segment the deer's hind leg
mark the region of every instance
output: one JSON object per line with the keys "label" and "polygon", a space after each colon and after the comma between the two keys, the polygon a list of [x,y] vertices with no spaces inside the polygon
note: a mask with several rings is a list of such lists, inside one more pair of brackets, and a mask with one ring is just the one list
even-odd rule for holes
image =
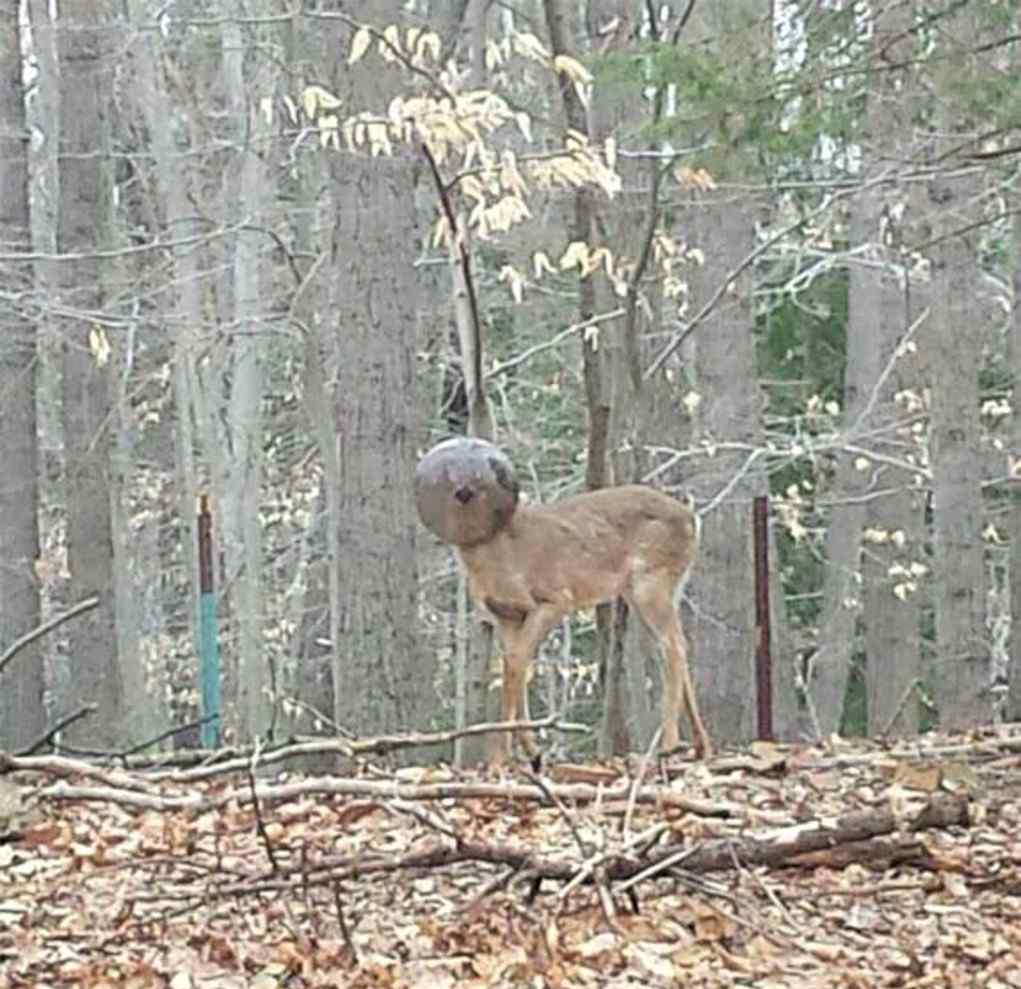
{"label": "deer's hind leg", "polygon": [[677,579],[675,574],[661,570],[637,575],[632,579],[628,597],[643,620],[656,637],[661,651],[664,687],[661,747],[666,751],[679,746],[678,722],[683,708],[692,732],[692,738],[697,757],[704,758],[712,755],[713,747],[700,715],[688,661],[687,646],[682,626],[674,602]]}
{"label": "deer's hind leg", "polygon": [[[502,669],[502,717],[505,722],[526,719],[528,712],[525,694],[528,684],[530,670],[538,648],[547,635],[562,617],[562,610],[547,604],[542,604],[527,613],[523,621],[519,622],[503,619],[499,621],[501,643],[503,648]],[[540,751],[531,731],[497,734],[490,748],[490,761],[496,763],[505,761],[511,756],[513,733],[519,736],[522,746],[529,756],[535,756]]]}

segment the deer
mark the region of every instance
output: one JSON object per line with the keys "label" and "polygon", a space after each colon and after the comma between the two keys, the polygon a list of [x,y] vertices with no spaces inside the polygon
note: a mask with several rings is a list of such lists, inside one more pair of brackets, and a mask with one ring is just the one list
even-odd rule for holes
{"label": "deer", "polygon": [[[662,657],[663,681],[661,751],[672,751],[680,746],[678,726],[682,709],[687,718],[697,758],[710,758],[714,749],[700,715],[688,661],[687,645],[677,606],[697,550],[699,524],[691,506],[652,487],[636,484],[596,489],[549,504],[518,504],[519,491],[509,461],[497,447],[483,440],[459,438],[437,445],[422,459],[416,472],[416,500],[422,522],[445,541],[454,544],[466,571],[471,597],[496,623],[502,648],[502,717],[506,722],[527,718],[525,692],[537,651],[549,632],[567,615],[621,598],[636,612],[656,638]],[[490,751],[490,762],[505,762],[512,753],[512,735],[508,731],[498,736]],[[521,744],[533,760],[539,750],[530,732],[521,732]]]}

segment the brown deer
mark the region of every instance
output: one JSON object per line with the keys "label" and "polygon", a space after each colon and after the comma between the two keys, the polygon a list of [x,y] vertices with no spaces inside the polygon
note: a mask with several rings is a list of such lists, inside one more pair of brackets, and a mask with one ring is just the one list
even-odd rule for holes
{"label": "brown deer", "polygon": [[[482,440],[456,439],[438,445],[423,458],[416,474],[416,498],[423,523],[444,540],[455,544],[467,571],[471,595],[496,619],[503,648],[502,714],[507,721],[526,717],[525,696],[530,666],[543,639],[566,615],[622,596],[656,636],[663,656],[664,684],[661,748],[669,751],[679,745],[678,721],[683,706],[698,757],[711,756],[712,744],[700,716],[688,665],[686,644],[676,604],[697,548],[697,522],[689,506],[663,493],[642,484],[608,488],[581,494],[550,505],[517,505],[518,489],[508,460],[497,448]],[[491,752],[496,762],[510,755],[511,735],[505,732]],[[523,732],[522,743],[531,756],[537,751],[533,737]]]}

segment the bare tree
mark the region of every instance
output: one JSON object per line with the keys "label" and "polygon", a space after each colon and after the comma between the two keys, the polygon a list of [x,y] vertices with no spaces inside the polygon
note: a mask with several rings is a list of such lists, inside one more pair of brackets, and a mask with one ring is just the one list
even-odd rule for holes
{"label": "bare tree", "polygon": [[1010,542],[1009,569],[1011,623],[1008,716],[1011,720],[1021,720],[1021,496],[1018,492],[1018,473],[1021,469],[1021,210],[1015,209],[1012,227],[1013,259],[1013,296],[1008,335],[1008,363],[1012,386],[1012,407],[1011,420],[1013,459],[1011,463],[1013,490],[1009,519]]}
{"label": "bare tree", "polygon": [[[188,645],[198,640],[192,633],[198,618],[198,574],[195,519],[198,490],[194,420],[196,378],[194,362],[203,316],[200,256],[194,245],[203,227],[191,203],[195,181],[188,164],[189,158],[176,144],[175,124],[188,136],[191,128],[185,126],[177,80],[169,68],[173,60],[160,33],[147,31],[133,51],[138,84],[135,90],[140,114],[149,138],[154,174],[153,188],[171,247],[172,261],[167,278],[172,288],[162,312],[173,330],[170,345],[171,386],[175,413],[171,421],[173,450],[172,461],[175,531],[161,540],[161,561],[169,571],[178,557],[183,574],[183,601],[167,591],[160,595],[159,606],[163,626],[173,626],[182,612],[189,629]],[[134,0],[129,9],[133,23],[141,24],[145,17],[144,3]],[[166,666],[149,672],[158,683],[168,673]]]}
{"label": "bare tree", "polygon": [[975,235],[968,231],[974,208],[972,181],[947,179],[932,183],[931,195],[939,216],[937,244],[933,250],[932,361],[931,455],[933,479],[933,555],[936,620],[935,660],[932,677],[941,726],[955,730],[987,721],[991,717],[990,656],[985,632],[986,574],[982,537],[983,515],[980,478],[975,468],[975,452],[980,443],[978,383],[982,334],[961,331],[977,324],[975,286],[978,281]]}
{"label": "bare tree", "polygon": [[[414,263],[419,246],[413,210],[415,163],[409,156],[369,157],[367,153],[336,155],[331,164],[335,216],[329,260],[323,272],[333,290],[331,300],[338,354],[338,376],[332,413],[336,433],[339,492],[337,526],[331,551],[338,578],[333,624],[335,719],[342,727],[359,733],[425,727],[433,708],[434,664],[421,649],[415,628],[417,609],[416,521],[412,496],[412,473],[418,429],[415,422],[415,331],[418,300]],[[380,91],[396,91],[400,83],[399,70],[382,60],[367,57],[351,66],[338,66],[334,89],[349,108],[376,107]],[[396,0],[373,4],[373,21],[381,27],[399,21],[402,5]]]}
{"label": "bare tree", "polygon": [[257,94],[271,88],[267,71],[246,73],[242,32],[237,21],[227,20],[223,27],[224,69],[241,151],[224,193],[226,203],[236,204],[235,222],[240,226],[231,264],[233,322],[237,329],[232,348],[230,394],[226,408],[227,442],[230,455],[222,498],[229,566],[237,582],[236,615],[238,632],[237,697],[239,728],[242,738],[253,738],[270,728],[274,686],[262,633],[264,615],[262,534],[259,517],[263,462],[262,416],[265,289],[268,282],[268,239],[261,227],[270,198],[265,161],[265,114],[260,111]]}
{"label": "bare tree", "polygon": [[[701,398],[696,417],[696,438],[711,448],[719,444],[723,448],[701,460],[688,480],[704,513],[700,558],[694,569],[691,584],[693,619],[687,622],[695,642],[694,676],[711,731],[723,743],[748,739],[754,724],[753,662],[755,647],[751,517],[751,497],[762,492],[764,478],[749,459],[760,435],[761,397],[758,389],[750,307],[750,278],[739,278],[715,312],[701,326],[694,342],[696,387]],[[716,289],[720,274],[735,270],[751,250],[753,232],[744,211],[732,197],[725,195],[700,197],[691,210],[693,235],[705,256],[705,265],[692,274],[692,288],[696,307]]]}
{"label": "bare tree", "polygon": [[112,205],[107,138],[112,97],[112,72],[106,49],[112,33],[106,5],[102,0],[72,0],[62,6],[58,44],[61,78],[59,165],[60,179],[57,238],[61,261],[60,282],[66,316],[61,322],[63,341],[63,419],[67,505],[67,546],[73,598],[99,597],[101,604],[70,627],[73,694],[63,697],[64,707],[87,699],[99,705],[94,717],[76,722],[67,733],[76,744],[113,745],[120,736],[123,711],[123,684],[115,630],[114,553],[111,524],[110,433],[110,325],[101,318],[104,306],[104,267],[99,253],[109,246],[110,209]]}
{"label": "bare tree", "polygon": [[[38,625],[40,614],[39,585],[33,569],[39,554],[38,508],[39,504],[35,380],[37,353],[35,320],[28,314],[7,303],[0,324],[0,454],[5,469],[0,484],[0,649]],[[0,16],[0,240],[9,254],[28,250],[30,241],[27,150],[28,146],[18,5],[9,5]],[[43,654],[38,642],[26,646],[0,676],[0,746],[15,748],[38,737],[44,724],[43,692],[44,686]],[[31,284],[32,270],[27,263],[9,262],[4,274],[5,288],[13,298],[23,297]]]}

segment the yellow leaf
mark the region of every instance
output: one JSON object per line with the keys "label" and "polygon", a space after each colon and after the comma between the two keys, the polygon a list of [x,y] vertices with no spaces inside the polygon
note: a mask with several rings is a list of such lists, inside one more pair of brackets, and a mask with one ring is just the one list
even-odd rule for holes
{"label": "yellow leaf", "polygon": [[509,265],[505,265],[501,269],[498,275],[498,283],[508,282],[512,295],[516,302],[520,303],[523,299],[524,278],[516,269]]}
{"label": "yellow leaf", "polygon": [[561,257],[559,263],[560,270],[567,270],[573,267],[577,267],[581,270],[584,266],[589,253],[587,245],[583,242],[579,241],[575,241],[570,244]]}
{"label": "yellow leaf", "polygon": [[325,148],[328,145],[339,146],[338,123],[337,115],[322,115],[318,121],[318,125],[320,141],[320,145]]}
{"label": "yellow leaf", "polygon": [[402,128],[404,120],[404,104],[402,98],[399,96],[393,99],[389,105],[387,114],[388,118],[395,128]]}
{"label": "yellow leaf", "polygon": [[545,252],[540,251],[533,254],[533,268],[534,276],[537,280],[547,273],[554,274],[555,270],[548,257]]}
{"label": "yellow leaf", "polygon": [[526,32],[516,32],[511,39],[516,53],[528,58],[538,61],[546,61],[549,57],[549,53],[539,40],[534,34]]}
{"label": "yellow leaf", "polygon": [[1002,545],[1006,542],[994,524],[989,523],[983,531],[982,536],[985,542],[996,545]]}
{"label": "yellow leaf", "polygon": [[434,32],[429,31],[422,34],[418,41],[417,47],[415,53],[418,58],[423,58],[426,54],[435,61],[439,59],[442,46],[439,36]]}
{"label": "yellow leaf", "polygon": [[350,65],[355,63],[362,58],[370,46],[372,39],[372,32],[366,25],[358,29],[353,37],[348,59],[348,64]]}
{"label": "yellow leaf", "polygon": [[615,168],[617,157],[617,146],[614,138],[607,138],[604,144],[604,154],[607,166],[612,169]]}
{"label": "yellow leaf", "polygon": [[329,110],[338,108],[341,104],[340,100],[328,91],[318,85],[312,85],[305,88],[301,94],[302,106],[307,117],[312,120],[320,109]]}
{"label": "yellow leaf", "polygon": [[464,196],[478,202],[484,202],[485,198],[485,192],[483,187],[477,176],[468,174],[461,181],[461,191]]}
{"label": "yellow leaf", "polygon": [[107,336],[101,327],[95,326],[89,330],[89,345],[90,351],[98,367],[104,367],[108,362],[112,352]]}
{"label": "yellow leaf", "polygon": [[485,65],[488,70],[492,70],[498,67],[503,61],[503,57],[499,46],[491,40],[487,40],[485,46]]}
{"label": "yellow leaf", "polygon": [[593,80],[591,73],[577,60],[567,55],[559,55],[554,58],[553,64],[556,72],[564,74],[573,82],[577,84],[590,84]]}
{"label": "yellow leaf", "polygon": [[383,30],[383,40],[380,44],[380,52],[385,61],[396,61],[397,54],[401,53],[400,36],[399,28],[395,25],[391,25]]}

